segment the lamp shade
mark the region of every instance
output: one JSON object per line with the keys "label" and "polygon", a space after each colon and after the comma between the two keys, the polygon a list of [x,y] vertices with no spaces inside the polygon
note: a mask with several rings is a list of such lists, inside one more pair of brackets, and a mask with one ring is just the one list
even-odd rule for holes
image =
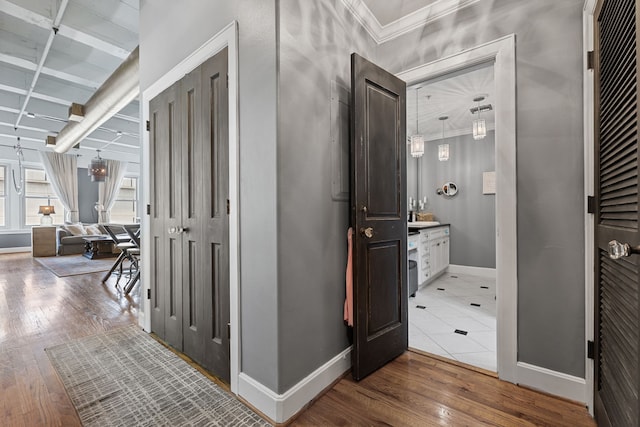
{"label": "lamp shade", "polygon": [[473,136],[474,140],[478,140],[482,139],[486,137],[487,130],[486,127],[486,123],[484,119],[478,119],[473,121]]}
{"label": "lamp shade", "polygon": [[105,160],[99,157],[99,156],[91,160],[88,170],[88,174],[91,178],[91,182],[104,182],[108,174],[108,170],[107,165]]}
{"label": "lamp shade", "polygon": [[46,215],[55,214],[55,207],[52,205],[40,205],[39,208],[38,214]]}
{"label": "lamp shade", "polygon": [[410,141],[410,152],[411,156],[415,158],[420,157],[424,154],[424,140],[423,136],[419,135],[412,135]]}

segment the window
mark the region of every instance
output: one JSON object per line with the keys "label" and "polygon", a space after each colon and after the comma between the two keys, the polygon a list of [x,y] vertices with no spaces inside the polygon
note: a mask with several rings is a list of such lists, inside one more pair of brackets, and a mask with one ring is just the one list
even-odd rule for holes
{"label": "window", "polygon": [[134,177],[125,177],[122,181],[115,201],[110,213],[110,222],[125,224],[137,222],[137,193],[138,179]]}
{"label": "window", "polygon": [[58,199],[44,171],[37,169],[25,168],[24,215],[23,213],[24,225],[28,226],[40,224],[40,216],[38,212],[40,205],[46,205],[48,198],[55,209],[55,214],[51,215],[53,220],[53,224],[59,225],[64,223],[64,209],[62,204]]}
{"label": "window", "polygon": [[6,182],[5,178],[6,172],[6,166],[0,166],[0,227],[6,226]]}

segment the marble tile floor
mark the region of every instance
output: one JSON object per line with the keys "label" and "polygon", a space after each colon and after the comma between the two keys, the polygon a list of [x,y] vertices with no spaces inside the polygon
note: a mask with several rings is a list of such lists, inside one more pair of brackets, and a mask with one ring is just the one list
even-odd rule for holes
{"label": "marble tile floor", "polygon": [[414,297],[409,297],[409,347],[472,365],[477,367],[496,372],[497,368],[496,355],[497,350],[496,337],[496,279],[467,274],[451,273],[447,272],[431,283],[419,289]]}

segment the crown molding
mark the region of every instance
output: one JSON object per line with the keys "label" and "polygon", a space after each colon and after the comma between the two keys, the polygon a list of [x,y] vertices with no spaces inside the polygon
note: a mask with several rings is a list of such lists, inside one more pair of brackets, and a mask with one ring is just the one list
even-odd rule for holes
{"label": "crown molding", "polygon": [[356,19],[366,30],[378,44],[386,42],[441,18],[480,1],[481,0],[440,0],[433,4],[417,10],[401,18],[386,25],[382,26],[375,16],[362,0],[341,0],[347,9],[353,14]]}

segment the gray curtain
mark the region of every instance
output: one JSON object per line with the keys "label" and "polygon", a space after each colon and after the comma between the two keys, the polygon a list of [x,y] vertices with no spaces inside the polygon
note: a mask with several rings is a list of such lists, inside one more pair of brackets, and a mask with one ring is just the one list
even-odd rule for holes
{"label": "gray curtain", "polygon": [[64,221],[74,223],[79,221],[78,202],[77,160],[77,156],[72,154],[61,154],[54,152],[39,151],[47,175],[56,195],[63,205],[66,213]]}
{"label": "gray curtain", "polygon": [[110,212],[115,202],[120,185],[126,171],[127,166],[127,162],[123,162],[115,160],[106,160],[108,175],[105,179],[105,181],[99,183],[99,191],[98,202],[99,206],[98,217],[98,222],[104,224],[110,222]]}

